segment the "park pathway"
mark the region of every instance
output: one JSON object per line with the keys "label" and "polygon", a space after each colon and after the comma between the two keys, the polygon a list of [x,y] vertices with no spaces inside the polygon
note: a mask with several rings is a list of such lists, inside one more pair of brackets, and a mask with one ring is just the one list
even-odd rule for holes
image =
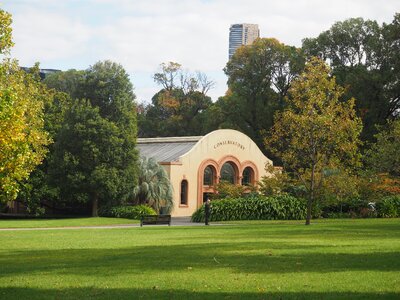
{"label": "park pathway", "polygon": [[[25,228],[0,228],[0,231],[15,231],[50,230],[56,230],[79,229],[102,229],[125,228],[133,228],[135,227],[140,228],[140,223],[134,223],[136,224],[116,225],[110,225],[88,226],[79,226],[67,227],[69,226],[61,227],[47,227]],[[204,223],[195,223],[191,222],[190,217],[172,217],[171,222],[171,226],[205,226]],[[143,227],[152,227],[156,226],[157,227],[163,226],[169,227],[165,225],[146,225]],[[223,225],[225,224],[214,223],[210,223],[211,226],[216,225]]]}

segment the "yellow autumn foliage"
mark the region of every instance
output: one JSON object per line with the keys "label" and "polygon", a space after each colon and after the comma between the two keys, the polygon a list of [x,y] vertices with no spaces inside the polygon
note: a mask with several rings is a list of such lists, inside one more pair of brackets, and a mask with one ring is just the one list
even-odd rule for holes
{"label": "yellow autumn foliage", "polygon": [[[19,67],[17,62],[5,57],[0,65],[0,201],[7,201],[15,199],[18,193],[19,184],[28,177],[35,167],[41,163],[47,151],[46,147],[50,142],[47,132],[44,131],[43,108],[45,99],[52,96],[46,88],[40,81],[34,70],[30,73],[25,72]],[[6,53],[8,48],[12,46],[10,25],[11,23],[11,16],[7,13],[0,10],[0,53]]]}

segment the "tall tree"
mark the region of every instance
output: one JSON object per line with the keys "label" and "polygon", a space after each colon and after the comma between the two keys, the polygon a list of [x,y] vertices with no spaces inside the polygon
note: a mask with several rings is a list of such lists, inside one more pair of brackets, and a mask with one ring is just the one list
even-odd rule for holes
{"label": "tall tree", "polygon": [[382,55],[383,57],[387,57],[386,69],[388,74],[387,83],[384,89],[385,96],[388,100],[389,104],[388,108],[389,117],[399,118],[400,114],[400,13],[396,13],[393,20],[391,24],[383,24],[383,39],[385,42],[385,46],[384,51],[388,55]]}
{"label": "tall tree", "polygon": [[276,114],[274,126],[265,142],[282,160],[285,168],[292,170],[308,189],[308,204],[306,225],[310,225],[312,207],[314,203],[316,191],[320,188],[324,178],[324,173],[330,169],[337,169],[346,170],[357,165],[359,161],[358,147],[360,143],[358,137],[361,131],[361,120],[356,116],[354,108],[354,98],[344,102],[339,101],[344,92],[343,88],[337,85],[334,77],[330,77],[329,67],[319,59],[313,58],[306,66],[305,70],[298,79],[293,82],[289,92],[291,96],[287,98],[288,107],[282,112]]}
{"label": "tall tree", "polygon": [[[17,62],[5,57],[0,65],[0,201],[7,201],[15,199],[20,189],[20,185],[29,175],[43,159],[47,151],[46,147],[50,142],[48,135],[43,128],[43,107],[44,103],[49,96],[49,92],[39,79],[37,66],[27,73],[20,69]],[[11,15],[0,9],[0,54],[8,54],[13,44],[12,42]]]}
{"label": "tall tree", "polygon": [[301,71],[304,65],[304,60],[301,52],[299,49],[285,45],[274,39],[263,38],[256,40],[252,45],[240,47],[227,64],[224,70],[228,78],[228,83],[229,91],[224,97],[219,99],[217,103],[223,115],[222,119],[226,125],[235,127],[248,135],[262,148],[263,142],[263,131],[269,130],[273,123],[273,115],[277,110],[281,110],[284,106],[284,99],[292,82]]}
{"label": "tall tree", "polygon": [[[84,202],[90,201],[92,205],[92,214],[97,215],[97,204],[114,204],[130,200],[137,181],[137,164],[138,154],[136,148],[136,139],[137,131],[135,98],[132,85],[127,74],[121,65],[108,61],[97,63],[85,71],[75,91],[77,99],[86,99],[85,103],[81,101],[69,111],[62,128],[56,138],[56,155],[50,166],[53,177],[61,192],[61,198],[70,201],[80,199]],[[79,183],[80,177],[86,185]],[[74,186],[74,189],[68,190],[69,185]]]}
{"label": "tall tree", "polygon": [[365,157],[368,168],[376,172],[384,172],[389,174],[392,176],[400,178],[400,119],[389,122],[388,126],[386,128],[380,127],[379,132],[375,135],[376,141],[367,152]]}
{"label": "tall tree", "polygon": [[71,70],[52,73],[46,76],[43,82],[50,88],[52,88],[59,92],[63,92],[69,95],[71,99],[81,98],[81,92],[80,90],[85,78],[85,71],[72,69]]}
{"label": "tall tree", "polygon": [[134,174],[128,179],[124,178],[123,165],[124,141],[116,124],[100,116],[99,107],[93,107],[88,100],[76,100],[73,106],[67,111],[63,125],[58,134],[52,163],[58,167],[51,168],[53,179],[59,188],[64,201],[71,203],[78,202],[83,203],[92,202],[92,215],[97,216],[98,204],[117,204],[120,196],[133,191],[133,185],[131,190],[126,191],[122,189],[120,180],[125,181],[130,180],[134,182]]}
{"label": "tall tree", "polygon": [[152,99],[152,103],[146,106],[142,106],[139,115],[139,135],[144,137],[165,136],[179,136],[198,135],[206,133],[205,126],[205,112],[212,104],[211,98],[206,95],[207,91],[215,84],[207,78],[207,76],[199,72],[195,74],[191,74],[187,71],[183,71],[180,64],[169,62],[170,63],[161,65],[161,72],[154,74],[154,81],[163,87]]}
{"label": "tall tree", "polygon": [[[54,153],[54,143],[48,145],[48,153],[39,166],[30,174],[29,178],[21,187],[21,191],[16,199],[25,205],[29,213],[38,215],[45,212],[43,207],[48,206],[61,208],[62,204],[60,200],[59,190],[58,187],[52,184],[52,179],[50,173],[50,163],[53,159]],[[51,98],[50,96],[44,103],[44,129],[48,132],[49,136],[53,141],[57,141],[57,136],[64,122],[64,116],[66,111],[71,107],[72,103],[71,98],[65,93],[52,90],[50,92]]]}
{"label": "tall tree", "polygon": [[303,50],[310,56],[319,56],[331,65],[333,75],[337,78],[338,84],[347,87],[344,98],[354,97],[358,100],[356,104],[357,113],[362,118],[364,126],[361,138],[371,142],[376,131],[376,125],[383,125],[388,118],[392,118],[400,108],[399,75],[399,54],[400,49],[399,36],[399,14],[396,14],[394,21],[390,24],[378,25],[376,21],[364,20],[360,18],[355,18],[336,23],[328,30],[323,32],[316,38],[308,38],[303,41]]}

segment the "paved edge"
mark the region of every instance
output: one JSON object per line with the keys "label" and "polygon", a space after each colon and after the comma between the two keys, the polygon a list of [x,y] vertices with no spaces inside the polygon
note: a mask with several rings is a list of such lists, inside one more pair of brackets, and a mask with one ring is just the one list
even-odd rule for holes
{"label": "paved edge", "polygon": [[[33,227],[11,228],[0,228],[0,231],[21,231],[44,230],[63,230],[86,229],[103,229],[126,228],[141,228],[139,222],[134,224],[118,225],[109,225],[87,226],[75,226],[53,227]],[[177,227],[186,226],[190,227],[205,226],[204,223],[199,223],[191,222],[190,219],[191,218],[183,217],[172,218],[171,226],[165,225],[146,225],[142,228],[149,227]],[[210,223],[210,226],[220,226],[227,225],[229,224],[214,223]]]}

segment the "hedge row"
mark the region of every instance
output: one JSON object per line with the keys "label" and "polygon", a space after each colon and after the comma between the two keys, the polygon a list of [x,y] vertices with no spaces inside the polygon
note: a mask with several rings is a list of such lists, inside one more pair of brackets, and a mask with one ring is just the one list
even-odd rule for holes
{"label": "hedge row", "polygon": [[138,205],[134,206],[117,206],[109,208],[105,208],[100,211],[98,215],[105,217],[115,217],[120,218],[135,219],[139,220],[144,215],[156,215],[156,212],[152,208],[145,205]]}
{"label": "hedge row", "polygon": [[[212,202],[211,214],[210,221],[216,221],[243,220],[292,220],[304,219],[306,216],[306,205],[304,201],[288,195],[282,195],[273,197],[255,196],[243,198],[214,200]],[[204,222],[204,205],[192,215],[192,222]]]}
{"label": "hedge row", "polygon": [[370,217],[391,218],[400,217],[400,195],[396,195],[392,196],[386,196],[374,203],[361,200],[362,199],[353,199],[345,203],[333,205],[325,206],[319,209],[321,210],[320,215],[316,215],[317,217],[321,215],[322,217],[327,218],[366,218]]}
{"label": "hedge row", "polygon": [[395,195],[397,196],[388,196],[384,198],[379,202],[376,204],[376,208],[377,216],[380,217],[387,218],[391,218],[400,217],[400,195]]}

